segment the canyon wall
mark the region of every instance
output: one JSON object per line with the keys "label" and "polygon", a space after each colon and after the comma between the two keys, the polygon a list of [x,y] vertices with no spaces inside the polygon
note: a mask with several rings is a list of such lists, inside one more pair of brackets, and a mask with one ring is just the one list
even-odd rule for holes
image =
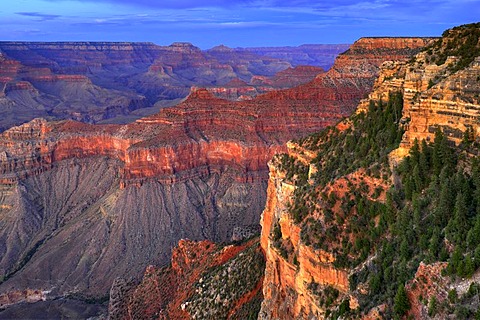
{"label": "canyon wall", "polygon": [[[387,62],[382,65],[380,73],[368,98],[362,101],[359,107],[359,111],[368,109],[368,100],[387,100],[390,93],[400,91],[404,96],[403,117],[402,122],[405,128],[405,132],[400,149],[395,152],[404,155],[414,143],[414,139],[432,141],[438,128],[453,142],[458,145],[465,139],[475,141],[480,133],[480,127],[478,126],[480,97],[480,87],[478,86],[480,65],[480,58],[475,56],[475,44],[470,49],[465,49],[470,34],[463,34],[470,31],[466,28],[459,27],[450,31],[446,35],[408,61]],[[461,50],[472,52],[466,57],[462,56]],[[464,136],[468,130],[469,137]]]}
{"label": "canyon wall", "polygon": [[[386,260],[374,261],[385,256],[386,243],[395,243],[402,236],[387,230],[383,247],[372,241],[362,248],[360,239],[367,231],[374,235],[382,224],[381,205],[391,206],[396,195],[392,190],[404,190],[394,167],[407,155],[415,140],[433,142],[438,131],[442,132],[451,144],[458,147],[465,156],[458,172],[469,171],[469,156],[478,155],[480,73],[478,53],[478,23],[450,29],[439,39],[385,39],[383,44],[390,49],[378,49],[379,39],[363,38],[345,53],[381,51],[395,60],[400,59],[391,48],[407,47],[411,55],[410,59],[382,62],[380,73],[368,98],[361,101],[355,115],[325,132],[288,144],[287,155],[275,157],[269,164],[270,176],[267,192],[267,202],[261,218],[262,229],[261,244],[266,254],[266,270],[263,289],[264,297],[259,319],[304,319],[337,317],[343,315],[367,319],[391,318],[395,315],[409,315],[419,319],[429,318],[437,312],[437,319],[452,313],[454,303],[466,303],[450,298],[451,292],[465,293],[475,280],[476,276],[470,279],[444,276],[442,270],[449,264],[442,262],[417,262],[418,269],[410,270],[412,277],[399,280],[400,286],[406,288],[407,309],[399,312],[400,291],[390,275],[377,270],[382,263],[389,272],[399,266],[402,250],[391,252],[393,267]],[[378,110],[390,110],[391,121],[399,124],[403,137],[395,136],[401,146],[372,164],[369,151],[356,160],[357,149],[344,164],[337,152],[351,152],[352,143],[363,144],[362,139],[373,139],[365,129],[357,136],[355,132],[367,113],[374,113]],[[363,214],[369,218],[360,225],[359,212],[370,202],[378,202],[380,206]],[[378,301],[378,285],[382,288],[392,287],[388,299]],[[401,98],[401,112],[394,115],[392,97],[396,94]],[[338,70],[346,56],[341,54],[329,73]],[[431,307],[432,299],[448,307]],[[329,158],[338,160],[334,167],[329,167]],[[470,298],[461,298],[468,304],[476,308]],[[421,52],[412,48],[418,46],[426,46]],[[356,69],[360,76],[367,68]],[[453,245],[446,240],[451,254]],[[399,208],[397,215],[399,220],[402,214]],[[323,174],[320,170],[333,170]],[[339,148],[331,147],[339,142]],[[431,211],[423,213],[427,218]],[[358,261],[362,250],[366,250]],[[423,189],[422,195],[429,192]],[[348,259],[355,263],[347,264]],[[373,275],[380,278],[367,278]]]}
{"label": "canyon wall", "polygon": [[[126,125],[94,125],[71,121],[50,121],[38,119],[0,134],[0,205],[1,227],[0,268],[3,276],[0,292],[18,291],[26,288],[51,291],[50,296],[74,295],[99,298],[105,295],[116,277],[130,274],[137,278],[149,264],[163,265],[169,262],[172,247],[181,239],[225,241],[231,238],[233,230],[257,224],[264,205],[268,172],[267,161],[276,153],[287,151],[284,143],[293,138],[298,138],[332,125],[353,111],[362,97],[369,92],[382,61],[370,53],[350,51],[344,54],[330,71],[322,73],[309,83],[295,88],[269,92],[251,100],[235,102],[219,99],[206,89],[193,89],[188,98],[175,107],[164,108],[156,114]],[[344,275],[324,267],[333,279],[344,279]],[[177,50],[196,50],[182,44],[175,44]],[[379,39],[378,49],[390,44]],[[400,47],[396,55],[406,56]],[[305,259],[314,253],[305,250]],[[387,50],[392,56],[396,48]]]}
{"label": "canyon wall", "polygon": [[[188,43],[174,43],[169,46],[159,46],[152,43],[102,42],[0,42],[0,131],[31,120],[37,117],[47,117],[51,119],[69,119],[91,123],[126,123],[158,112],[160,108],[177,104],[188,95],[192,87],[209,87],[218,96],[232,100],[249,99],[259,94],[276,89],[291,87],[312,80],[318,72],[302,68],[296,71],[298,78],[275,78],[276,73],[289,69],[292,65],[286,61],[245,51],[225,50],[220,47],[204,51]],[[327,59],[331,64],[336,56],[332,54]]]}
{"label": "canyon wall", "polygon": [[[334,289],[338,291],[340,297],[336,297],[334,300],[349,298],[352,309],[356,304],[355,298],[349,295],[349,271],[334,266],[335,256],[330,252],[307,245],[301,239],[301,226],[295,223],[290,212],[290,204],[294,196],[295,189],[299,187],[285,177],[286,172],[281,168],[280,161],[276,158],[269,163],[270,171],[270,176],[268,185],[266,206],[261,217],[262,232],[261,237],[261,245],[266,255],[266,264],[264,285],[263,289],[264,299],[258,319],[297,319],[326,318],[326,309],[322,302],[322,291]],[[300,156],[295,150],[299,146],[289,143],[288,154],[308,164],[313,159],[304,153]]]}

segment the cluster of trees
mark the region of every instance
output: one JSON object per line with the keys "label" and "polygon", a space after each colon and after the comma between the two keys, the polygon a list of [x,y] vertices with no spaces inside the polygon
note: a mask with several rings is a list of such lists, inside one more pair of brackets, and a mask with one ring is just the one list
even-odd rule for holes
{"label": "cluster of trees", "polygon": [[334,179],[352,172],[360,168],[367,168],[375,170],[382,163],[386,163],[389,152],[399,146],[404,130],[398,125],[402,116],[403,102],[403,96],[400,92],[390,93],[388,103],[371,101],[367,112],[361,112],[350,117],[351,127],[341,131],[336,128],[329,128],[321,132],[297,141],[301,146],[317,152],[317,156],[313,161],[319,171],[313,177],[317,185],[324,186]]}
{"label": "cluster of trees", "polygon": [[[399,317],[409,309],[404,286],[413,276],[421,262],[448,261],[448,266],[444,272],[451,276],[470,277],[480,266],[480,160],[464,151],[472,148],[471,138],[464,139],[464,149],[453,146],[441,131],[436,132],[433,141],[415,141],[410,153],[393,172],[398,183],[387,191],[386,201],[378,201],[360,184],[354,187],[341,199],[319,193],[327,184],[360,168],[367,168],[369,174],[386,179],[391,175],[387,159],[388,153],[399,145],[403,133],[400,123],[403,101],[401,93],[392,93],[387,103],[371,102],[368,112],[351,116],[351,128],[341,131],[333,127],[298,142],[304,147],[318,152],[314,161],[319,170],[313,177],[314,183],[298,183],[290,209],[297,223],[302,224],[301,241],[316,248],[334,249],[337,267],[350,267],[358,265],[376,252],[376,257],[364,268],[351,277],[350,282],[353,291],[359,283],[368,283],[370,292],[360,301],[363,311],[385,302],[391,307],[387,312],[387,317]],[[318,221],[311,217],[312,210],[318,210],[318,204],[324,207],[325,219]],[[331,209],[339,200],[341,212],[333,214]],[[293,163],[285,161],[286,167],[296,169]]]}
{"label": "cluster of trees", "polygon": [[[413,227],[422,230],[422,235],[418,234],[417,239],[420,247],[426,250],[425,255],[428,260],[434,261],[439,260],[450,261],[446,272],[450,274],[455,274],[461,277],[470,277],[480,265],[480,162],[478,158],[465,157],[454,148],[450,146],[447,139],[441,132],[437,130],[433,144],[427,144],[424,140],[420,145],[416,140],[409,155],[399,167],[398,171],[402,179],[403,186],[401,195],[404,201],[404,211],[411,215]],[[447,243],[455,247],[452,254],[446,247]]]}
{"label": "cluster of trees", "polygon": [[479,43],[480,35],[480,23],[474,23],[456,27],[443,33],[442,38],[438,39],[431,47],[427,49],[427,53],[434,57],[434,62],[438,65],[444,64],[448,56],[455,56],[459,58],[456,64],[452,65],[450,68],[452,72],[464,69],[479,55],[480,49]]}
{"label": "cluster of trees", "polygon": [[289,155],[284,153],[285,154],[279,154],[276,159],[278,160],[279,168],[282,171],[286,172],[286,180],[299,185],[303,185],[306,184],[308,177],[308,167],[306,166],[300,161],[293,157]]}

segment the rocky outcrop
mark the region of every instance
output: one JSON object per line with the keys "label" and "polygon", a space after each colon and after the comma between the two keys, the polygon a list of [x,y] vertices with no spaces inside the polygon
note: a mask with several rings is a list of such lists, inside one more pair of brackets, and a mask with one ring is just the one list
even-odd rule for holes
{"label": "rocky outcrop", "polygon": [[[287,153],[295,164],[294,168],[305,166],[309,176],[304,184],[295,182],[299,179],[295,174],[291,176],[285,168],[285,164],[279,156],[270,162],[270,177],[267,193],[266,207],[262,214],[261,221],[262,229],[261,244],[266,253],[266,266],[264,286],[264,299],[258,319],[301,319],[324,318],[332,316],[332,309],[339,313],[341,308],[356,309],[359,304],[356,293],[351,291],[349,280],[352,270],[341,266],[337,261],[340,248],[333,244],[324,242],[321,247],[312,245],[308,235],[310,228],[321,228],[313,231],[318,237],[329,228],[321,208],[328,207],[332,214],[341,216],[340,205],[326,206],[327,199],[344,199],[348,196],[344,189],[354,181],[361,180],[372,189],[385,184],[381,180],[370,177],[360,170],[347,177],[334,180],[330,185],[318,190],[317,184],[309,180],[318,169],[312,163],[314,158],[319,161],[316,153],[295,143],[289,143]],[[327,73],[319,75],[312,84],[319,83],[326,84],[338,81],[347,82],[352,78],[366,87],[373,84],[372,80],[368,75],[379,71],[381,65],[389,65],[394,63],[381,61],[382,54],[391,59],[404,59],[417,52],[433,39],[427,38],[408,39],[404,38],[363,38],[358,41],[346,52],[339,56],[335,64]],[[304,224],[294,220],[294,201],[307,202],[311,199],[308,195],[303,198],[295,197],[299,188],[303,190],[316,190],[312,193],[318,197],[317,204],[307,204],[306,210],[312,213]],[[346,224],[335,229],[338,243],[350,241],[341,230],[347,229]],[[349,129],[349,121],[339,123],[335,130],[342,131]],[[351,91],[336,92],[337,97],[346,99]],[[312,95],[320,91],[311,90]],[[322,94],[327,94],[327,90],[322,90]]]}
{"label": "rocky outcrop", "polygon": [[218,97],[231,100],[250,100],[259,95],[268,92],[280,89],[290,88],[304,84],[314,80],[317,75],[324,72],[322,68],[311,66],[298,66],[293,68],[288,68],[275,74],[273,77],[261,76],[253,76],[248,83],[237,78],[234,79],[222,86],[208,87],[208,90]]}
{"label": "rocky outcrop", "polygon": [[[472,143],[480,133],[478,121],[480,106],[478,81],[480,73],[480,58],[474,53],[478,51],[478,43],[467,49],[462,49],[468,45],[469,38],[475,37],[475,26],[469,25],[450,29],[448,34],[437,40],[409,61],[383,63],[381,71],[368,100],[363,101],[359,110],[367,109],[369,99],[386,101],[390,92],[401,91],[404,97],[403,122],[406,130],[402,143],[402,148],[396,151],[399,154],[405,154],[415,140],[433,140],[435,132],[439,129],[446,134],[451,141],[458,145],[463,141],[466,131],[470,132],[467,138]],[[454,40],[459,42],[453,45]]]}
{"label": "rocky outcrop", "polygon": [[[311,82],[296,88],[270,92],[247,101],[234,102],[217,98],[206,89],[196,89],[180,104],[126,125],[94,125],[71,121],[48,121],[39,119],[5,131],[0,136],[0,217],[0,241],[6,245],[0,248],[0,269],[4,278],[0,288],[1,292],[29,288],[52,291],[51,296],[79,293],[102,298],[116,278],[127,274],[138,275],[150,264],[162,266],[170,260],[172,247],[181,239],[225,241],[231,238],[234,229],[257,224],[264,204],[268,170],[267,161],[275,154],[286,150],[285,143],[292,138],[299,138],[333,124],[353,111],[361,98],[369,91],[380,62],[356,57],[357,53],[349,53],[342,57],[342,64],[318,76]],[[344,274],[325,265],[306,262],[315,253],[299,246],[306,274],[319,280],[318,268],[333,281],[338,281],[339,290],[344,287]],[[194,50],[187,45],[177,44],[170,50]],[[290,268],[293,262],[293,256],[284,266]],[[369,76],[365,70],[375,70]]]}
{"label": "rocky outcrop", "polygon": [[[286,178],[285,173],[275,160],[270,163],[270,177],[267,192],[267,202],[261,218],[262,231],[261,238],[261,244],[267,259],[263,291],[264,299],[258,319],[284,319],[288,318],[297,319],[324,318],[326,310],[322,304],[321,292],[327,290],[335,290],[341,294],[333,299],[335,300],[348,297],[349,291],[348,270],[338,268],[334,266],[335,256],[321,249],[315,250],[300,240],[301,228],[293,221],[290,212],[290,203],[297,186]],[[351,307],[355,307],[355,298],[349,296]],[[290,154],[296,154],[294,149],[289,149]],[[296,148],[293,144],[291,148]]]}
{"label": "rocky outcrop", "polygon": [[164,319],[204,319],[208,318],[239,319],[255,315],[260,307],[263,276],[264,259],[259,246],[258,238],[239,245],[220,246],[209,241],[195,242],[182,239],[172,253],[172,261],[170,267],[158,268],[151,266],[147,268],[142,280],[139,285],[129,285],[121,280],[116,280],[111,290],[109,312],[109,319],[133,319],[154,317]]}

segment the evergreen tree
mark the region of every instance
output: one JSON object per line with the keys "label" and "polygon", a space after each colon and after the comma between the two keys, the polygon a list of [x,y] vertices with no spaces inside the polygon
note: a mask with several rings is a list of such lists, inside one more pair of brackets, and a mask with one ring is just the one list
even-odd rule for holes
{"label": "evergreen tree", "polygon": [[475,249],[479,244],[480,246],[480,215],[476,215],[475,222],[472,228],[468,231],[467,238],[467,244],[468,248],[473,249]]}
{"label": "evergreen tree", "polygon": [[475,266],[470,255],[467,255],[465,259],[464,271],[464,275],[469,278],[471,278],[472,277],[474,272],[475,272]]}
{"label": "evergreen tree", "polygon": [[458,244],[462,244],[465,239],[468,228],[467,213],[468,210],[465,199],[465,195],[462,193],[458,193],[455,203],[454,212],[454,228],[453,233],[451,239],[454,240]]}
{"label": "evergreen tree", "polygon": [[404,285],[403,284],[398,287],[397,292],[394,299],[394,303],[393,310],[394,308],[394,313],[399,316],[403,316],[410,308],[410,303],[408,299]]}

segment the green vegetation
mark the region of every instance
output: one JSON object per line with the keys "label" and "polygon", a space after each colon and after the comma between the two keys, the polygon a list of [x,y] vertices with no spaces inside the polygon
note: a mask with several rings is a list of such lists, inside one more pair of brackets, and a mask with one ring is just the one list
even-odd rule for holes
{"label": "green vegetation", "polygon": [[326,318],[331,319],[336,319],[350,315],[352,315],[350,312],[350,303],[349,299],[341,300],[340,292],[333,287],[328,285],[324,286],[319,284],[315,282],[312,282],[307,285],[307,289],[316,297],[320,306],[325,309],[325,314]]}
{"label": "green vegetation", "polygon": [[442,38],[438,39],[433,45],[425,49],[428,55],[432,57],[432,61],[439,65],[444,64],[448,56],[454,56],[458,57],[458,61],[449,67],[449,68],[452,73],[466,68],[476,57],[480,55],[480,47],[479,43],[480,35],[480,23],[474,23],[456,27],[445,31],[442,35]]}
{"label": "green vegetation", "polygon": [[281,170],[285,170],[288,182],[296,176],[295,184],[300,187],[296,189],[290,211],[295,222],[300,223],[309,213],[315,205],[319,196],[318,190],[337,178],[353,172],[360,168],[367,168],[367,173],[379,178],[387,179],[390,173],[387,164],[388,160],[387,156],[390,151],[397,147],[401,139],[403,131],[399,125],[403,103],[403,99],[401,93],[392,93],[386,105],[381,101],[377,103],[371,102],[367,113],[361,112],[350,117],[351,126],[343,131],[332,127],[297,142],[302,146],[318,153],[312,163],[318,168],[318,172],[312,176],[313,184],[307,184],[308,168],[288,155],[280,155]]}
{"label": "green vegetation", "polygon": [[303,164],[302,162],[287,154],[281,154],[276,157],[279,161],[279,169],[287,173],[286,177],[286,181],[294,183],[298,185],[302,185],[306,183],[308,178],[308,167]]}
{"label": "green vegetation", "polygon": [[410,303],[407,296],[405,288],[402,284],[398,288],[397,292],[394,299],[394,305],[393,307],[395,315],[399,316],[400,317],[404,315],[410,308]]}
{"label": "green vegetation", "polygon": [[298,265],[297,257],[292,243],[290,239],[282,239],[282,235],[280,226],[277,221],[274,226],[272,233],[272,243],[273,247],[277,249],[280,255],[287,261],[295,265]]}
{"label": "green vegetation", "polygon": [[[233,310],[233,307],[240,298],[253,291],[262,277],[265,269],[265,260],[263,255],[259,249],[259,243],[252,246],[225,264],[212,268],[203,275],[195,285],[195,293],[185,304],[186,310],[197,319],[226,319],[229,311]],[[260,308],[261,300],[262,296],[260,292],[248,302],[241,306],[234,318],[243,319],[256,319]]]}
{"label": "green vegetation", "polygon": [[[333,127],[298,141],[300,145],[314,151],[317,151],[317,155],[313,162],[318,168],[318,173],[314,175],[315,183],[324,186],[334,179],[355,171],[360,168],[370,169],[375,176],[380,176],[380,164],[387,164],[387,156],[390,151],[397,147],[404,131],[397,125],[402,117],[403,99],[402,93],[391,93],[387,103],[371,101],[367,112],[361,112],[350,117],[351,126],[343,131]],[[386,169],[383,173],[389,173]]]}
{"label": "green vegetation", "polygon": [[[355,290],[360,283],[368,286],[368,294],[359,296],[360,308],[364,311],[385,302],[388,306],[385,316],[389,318],[400,317],[410,309],[404,286],[412,278],[421,261],[428,263],[445,260],[449,264],[444,273],[453,277],[469,278],[480,266],[480,158],[474,157],[478,146],[470,130],[466,132],[462,145],[455,147],[439,129],[432,142],[415,141],[409,155],[390,173],[387,154],[398,146],[403,132],[400,123],[403,101],[401,94],[392,93],[387,103],[371,102],[368,112],[354,115],[349,119],[350,126],[342,131],[333,127],[299,141],[300,146],[317,152],[314,162],[318,170],[307,183],[307,179],[296,180],[297,187],[289,209],[295,222],[302,226],[301,240],[304,244],[333,253],[336,258],[335,267],[350,268],[359,266],[370,257],[369,262],[361,267],[350,277],[350,289]],[[475,311],[466,305],[467,299],[458,299],[459,308],[428,301],[432,314],[442,312],[460,317],[473,315]],[[390,187],[370,186],[366,184],[361,175],[344,177],[363,167],[366,175],[377,179]],[[346,191],[340,197],[334,192],[324,193],[324,188],[335,181]],[[295,160],[290,160],[284,168],[292,168],[297,171],[286,176],[304,176],[306,168],[293,164]],[[313,212],[320,212],[322,219],[313,219]],[[392,174],[395,185],[390,184]],[[337,182],[342,177],[346,182]],[[453,292],[450,299],[456,299]],[[315,291],[313,283],[311,289]]]}

